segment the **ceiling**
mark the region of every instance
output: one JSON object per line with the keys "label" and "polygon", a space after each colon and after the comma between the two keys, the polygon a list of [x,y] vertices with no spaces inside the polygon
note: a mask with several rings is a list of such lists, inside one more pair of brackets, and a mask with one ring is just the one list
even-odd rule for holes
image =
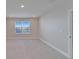
{"label": "ceiling", "polygon": [[[51,11],[56,10],[56,13],[59,9],[63,10],[63,9],[67,10],[71,8],[73,8],[73,0],[6,0],[6,13],[7,11],[6,16],[9,17],[39,17],[44,15],[50,12]],[[25,7],[23,8],[19,7],[22,5],[22,2]]]}
{"label": "ceiling", "polygon": [[[6,15],[8,17],[30,17],[37,16],[38,17],[42,15],[48,10],[50,9],[50,7],[58,0],[6,0],[7,3],[5,4],[7,4],[6,7],[7,10],[5,11],[7,12]],[[20,6],[22,3],[22,1],[25,7],[23,8],[20,7]]]}

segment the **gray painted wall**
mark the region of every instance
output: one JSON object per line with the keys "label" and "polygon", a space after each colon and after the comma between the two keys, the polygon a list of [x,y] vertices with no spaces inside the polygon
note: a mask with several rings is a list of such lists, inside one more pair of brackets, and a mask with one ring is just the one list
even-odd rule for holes
{"label": "gray painted wall", "polygon": [[72,2],[74,1],[70,0],[64,0],[61,2],[59,2],[59,4],[54,5],[48,13],[41,17],[40,22],[40,32],[41,30],[40,34],[41,38],[46,41],[53,45],[61,50],[66,53],[68,53],[68,37],[67,39],[68,33],[68,10],[72,8],[73,4],[72,6],[73,3]]}

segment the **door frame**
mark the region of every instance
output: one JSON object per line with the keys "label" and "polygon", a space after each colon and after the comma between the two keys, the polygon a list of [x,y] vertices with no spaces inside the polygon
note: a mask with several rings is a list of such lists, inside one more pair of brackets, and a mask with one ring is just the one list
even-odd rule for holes
{"label": "door frame", "polygon": [[[72,13],[73,14],[70,13],[74,11],[72,10],[74,9],[69,9],[68,12],[68,55],[71,57],[68,59],[73,59],[73,16],[72,16],[74,14]],[[70,25],[70,21],[72,21],[72,26],[71,24],[72,28],[72,34],[70,34],[69,29]],[[71,15],[72,17],[72,18],[71,20]],[[70,37],[71,37],[71,38],[70,39]]]}

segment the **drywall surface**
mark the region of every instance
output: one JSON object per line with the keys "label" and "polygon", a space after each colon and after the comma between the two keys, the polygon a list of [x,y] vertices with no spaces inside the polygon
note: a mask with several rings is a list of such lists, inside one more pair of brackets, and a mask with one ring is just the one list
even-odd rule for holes
{"label": "drywall surface", "polygon": [[[23,19],[17,18],[7,18],[6,23],[6,28],[7,36],[6,34],[7,39],[38,39],[39,33],[38,23],[38,19],[33,19],[21,18]],[[30,21],[32,23],[31,26],[32,34],[16,34],[15,25],[16,21]]]}
{"label": "drywall surface", "polygon": [[61,1],[53,6],[45,15],[40,18],[40,29],[41,33],[40,31],[40,37],[44,40],[48,42],[57,48],[66,53],[68,53],[68,10],[72,8],[72,2],[74,1],[70,0],[61,0]]}

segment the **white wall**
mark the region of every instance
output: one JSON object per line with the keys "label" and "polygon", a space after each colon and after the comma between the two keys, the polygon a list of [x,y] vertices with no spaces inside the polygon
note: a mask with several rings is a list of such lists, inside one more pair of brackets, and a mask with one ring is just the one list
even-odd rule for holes
{"label": "white wall", "polygon": [[[38,24],[39,20],[38,18],[32,18],[34,19],[30,18],[26,19],[28,18],[19,18],[13,17],[15,18],[7,18],[6,21],[6,33],[7,31],[6,35],[7,39],[28,39],[26,40],[31,39],[39,39],[39,29],[38,26],[39,28]],[[17,35],[15,29],[15,22],[17,21],[30,21],[32,25],[31,26],[31,30],[32,34],[28,34],[27,36],[27,34],[21,35],[22,34]]]}
{"label": "white wall", "polygon": [[68,53],[68,41],[67,37],[68,31],[68,25],[67,21],[68,17],[68,10],[72,8],[72,2],[74,1],[70,0],[61,0],[59,3],[54,5],[48,13],[41,17],[40,22],[40,32],[41,30],[40,35],[42,40],[44,40],[53,45],[59,49],[66,53]]}

